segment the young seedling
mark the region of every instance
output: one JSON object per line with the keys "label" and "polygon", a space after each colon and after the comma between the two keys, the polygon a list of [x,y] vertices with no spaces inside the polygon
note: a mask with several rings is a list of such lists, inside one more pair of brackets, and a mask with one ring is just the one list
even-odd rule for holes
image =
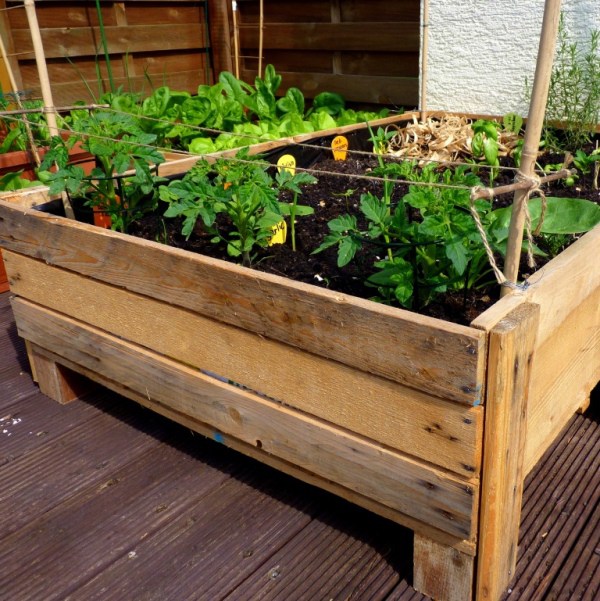
{"label": "young seedling", "polygon": [[276,181],[280,189],[290,191],[293,195],[292,203],[285,203],[279,202],[280,213],[290,217],[290,232],[292,247],[292,251],[296,251],[295,221],[297,216],[306,216],[314,213],[314,208],[306,205],[298,205],[298,196],[303,192],[300,186],[317,183],[317,179],[313,176],[305,172],[295,172],[293,175],[288,169],[283,169],[276,175]]}

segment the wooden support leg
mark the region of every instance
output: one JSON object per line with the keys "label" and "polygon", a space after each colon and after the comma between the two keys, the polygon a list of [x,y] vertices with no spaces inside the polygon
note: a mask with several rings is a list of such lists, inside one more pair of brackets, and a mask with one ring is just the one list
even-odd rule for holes
{"label": "wooden support leg", "polygon": [[413,586],[416,590],[438,601],[470,601],[472,598],[475,558],[453,548],[432,540],[427,537],[414,533],[414,557]]}
{"label": "wooden support leg", "polygon": [[86,385],[83,377],[59,364],[45,354],[42,348],[26,340],[26,346],[34,380],[38,383],[41,392],[52,399],[62,404],[68,403],[82,396],[89,390],[89,384]]}
{"label": "wooden support leg", "polygon": [[476,597],[478,601],[495,601],[500,598],[515,572],[524,478],[524,451],[527,428],[527,405],[532,357],[538,328],[539,306],[528,303],[519,306],[498,323],[491,331],[489,341],[488,370],[484,433],[484,455],[482,476],[480,520],[478,541]]}

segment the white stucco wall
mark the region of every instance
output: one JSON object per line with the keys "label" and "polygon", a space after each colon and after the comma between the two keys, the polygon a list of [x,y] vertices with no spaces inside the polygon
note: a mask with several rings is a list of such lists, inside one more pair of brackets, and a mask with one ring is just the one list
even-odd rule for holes
{"label": "white stucco wall", "polygon": [[[514,111],[526,116],[528,108],[524,99],[525,79],[533,81],[545,0],[429,0],[428,44],[425,107],[429,110],[444,110],[501,115]],[[600,0],[563,0],[562,7],[568,32],[578,43],[587,46],[591,31],[600,29]]]}

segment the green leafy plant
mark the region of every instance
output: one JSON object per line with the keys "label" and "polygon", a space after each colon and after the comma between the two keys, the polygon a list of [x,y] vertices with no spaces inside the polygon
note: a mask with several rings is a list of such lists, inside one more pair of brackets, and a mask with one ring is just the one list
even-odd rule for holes
{"label": "green leafy plant", "polygon": [[297,216],[306,216],[314,213],[313,207],[302,205],[298,205],[298,196],[303,192],[300,186],[317,183],[317,179],[308,173],[304,172],[296,172],[292,174],[287,169],[283,169],[276,175],[276,181],[280,190],[286,190],[292,193],[293,197],[292,202],[288,203],[279,202],[280,214],[289,216],[290,222],[290,233],[292,246],[292,250],[296,252],[296,241],[295,222]]}
{"label": "green leafy plant", "polygon": [[[545,137],[553,147],[574,152],[590,140],[596,126],[600,121],[600,29],[591,32],[588,44],[584,47],[576,41],[571,40],[562,14],[559,25],[555,57],[550,81],[545,121]],[[526,83],[527,97],[531,95]],[[560,130],[556,130],[556,125],[560,126]]]}
{"label": "green leafy plant", "polygon": [[[39,169],[46,170],[56,164],[58,171],[48,173],[44,178],[52,194],[66,192],[70,195],[84,198],[86,206],[97,207],[110,215],[113,229],[126,232],[133,221],[156,206],[155,186],[163,180],[155,175],[153,168],[164,161],[164,156],[154,148],[155,136],[142,131],[137,120],[133,116],[101,111],[78,117],[79,134],[72,135],[67,141],[57,136],[52,138],[49,150]],[[68,165],[68,152],[78,140],[83,148],[95,157],[96,166],[88,177],[78,165]]]}
{"label": "green leafy plant", "polygon": [[[600,205],[586,199],[555,197],[547,197],[544,210],[541,198],[534,198],[529,201],[528,205],[532,221],[532,229],[536,230],[539,226],[543,211],[543,219],[539,233],[539,243],[551,256],[555,256],[572,240],[572,236],[589,231],[600,222]],[[513,206],[493,210],[487,218],[488,230],[499,249],[505,249]],[[536,254],[544,254],[540,248],[534,248]]]}
{"label": "green leafy plant", "polygon": [[[435,295],[450,289],[471,287],[481,280],[488,268],[483,247],[474,222],[469,213],[469,194],[467,190],[411,185],[408,193],[391,208],[383,195],[381,199],[370,193],[361,195],[360,210],[367,226],[359,228],[357,216],[344,214],[328,223],[330,233],[314,252],[317,253],[334,246],[338,246],[338,265],[342,267],[350,262],[365,244],[386,250],[387,258],[374,261],[374,273],[368,276],[366,284],[378,289],[376,300],[395,301],[406,307],[416,307],[429,303]],[[405,177],[414,176],[416,180],[443,183],[450,186],[477,186],[480,180],[465,167],[439,172],[432,163],[421,174],[413,163],[399,164],[395,169]],[[490,209],[490,202],[480,199],[475,205],[484,216]],[[420,217],[411,220],[410,214],[415,209]]]}
{"label": "green leafy plant", "polygon": [[[264,161],[250,160],[246,152],[242,151],[236,155],[237,161],[220,159],[211,166],[203,160],[180,181],[159,188],[160,199],[170,203],[164,217],[184,217],[183,233],[189,238],[198,218],[202,217],[206,231],[211,235],[213,243],[225,242],[229,256],[241,257],[243,265],[252,265],[254,249],[267,246],[275,228],[283,218],[273,181],[267,172],[270,165]],[[220,227],[216,219],[221,214],[227,223]]]}
{"label": "green leafy plant", "polygon": [[486,164],[492,167],[490,171],[490,185],[494,181],[497,176],[498,170],[493,168],[499,166],[499,153],[498,134],[501,124],[491,120],[479,119],[471,125],[474,133],[471,143],[471,148],[473,157],[479,160],[483,160]]}

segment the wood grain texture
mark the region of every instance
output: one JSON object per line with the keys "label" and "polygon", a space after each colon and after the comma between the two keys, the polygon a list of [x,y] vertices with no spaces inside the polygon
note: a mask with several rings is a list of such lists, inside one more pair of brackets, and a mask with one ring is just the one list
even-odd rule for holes
{"label": "wood grain texture", "polygon": [[[264,0],[264,41],[263,54],[266,62],[272,62],[279,71],[291,74],[284,77],[282,91],[293,86],[300,88],[306,97],[311,98],[324,91],[341,93],[346,99],[358,102],[405,105],[416,105],[418,101],[418,56],[420,41],[419,13],[420,7],[418,0],[405,0],[394,2],[355,0],[341,2],[337,0],[280,3],[272,0]],[[242,78],[249,82],[253,81],[257,71],[258,37],[259,1],[253,0],[238,3],[242,53]]]}
{"label": "wood grain texture", "polygon": [[350,489],[459,538],[471,539],[475,536],[478,489],[476,481],[469,483],[334,427],[262,397],[222,382],[139,347],[16,297],[12,303],[19,334],[31,342],[52,351],[90,370],[100,372],[107,378],[176,410],[213,426],[216,439],[223,432]]}
{"label": "wood grain texture", "polygon": [[[418,89],[418,78],[412,77],[396,77],[323,73],[294,73],[287,70],[283,75],[284,79],[280,89],[282,93],[290,87],[298,87],[308,97],[313,97],[324,91],[334,91],[351,100],[357,100],[357,93],[363,102],[386,104],[398,104],[414,105]],[[253,80],[255,73],[249,70],[242,70],[241,78],[245,80]]]}
{"label": "wood grain texture", "polygon": [[[322,50],[338,51],[417,52],[419,47],[419,23],[400,23],[380,22],[358,23],[310,23],[265,23],[264,32],[264,43],[266,49],[296,49],[305,51]],[[254,48],[258,46],[258,31],[256,27],[242,27],[240,31],[241,48],[249,47]],[[373,35],[365,35],[370,31]]]}
{"label": "wood grain texture", "polygon": [[532,368],[530,401],[528,405],[528,431],[525,449],[525,473],[529,472],[575,412],[588,401],[591,392],[600,380],[600,286],[584,300],[574,305],[570,314],[543,343],[537,346],[534,364]]}
{"label": "wood grain texture", "polygon": [[306,350],[439,397],[473,406],[480,405],[483,393],[485,356],[485,332],[442,321],[263,273],[199,255],[84,224],[26,209],[18,209],[0,200],[0,246],[123,288],[192,310],[197,313]]}
{"label": "wood grain texture", "polygon": [[78,374],[74,373],[68,373],[67,369],[46,356],[39,352],[39,347],[30,342],[26,341],[27,352],[31,367],[34,380],[38,383],[41,392],[61,404],[66,404],[85,395],[90,389],[88,382]]}
{"label": "wood grain texture", "polygon": [[231,27],[232,13],[231,3],[225,2],[221,0],[207,0],[209,9],[209,19],[211,43],[213,50],[213,59],[215,74],[225,71],[233,72],[232,49],[233,48]]}
{"label": "wood grain texture", "polygon": [[[292,464],[270,454],[252,444],[248,444],[225,433],[220,433],[219,443],[222,444],[303,481],[339,496],[366,509],[412,529],[432,539],[474,557],[476,548],[474,541],[461,540],[405,514],[400,513],[367,497],[314,474],[299,466]],[[212,427],[190,416],[176,411],[141,394],[124,387],[119,383],[108,379],[98,373],[76,364],[45,349],[38,348],[48,359],[59,362],[69,369],[85,376],[90,380],[90,385],[99,384],[116,392],[127,399],[130,399],[155,412],[209,438],[214,439],[215,431]]]}
{"label": "wood grain texture", "polygon": [[475,558],[415,532],[414,543],[414,552],[413,585],[416,590],[431,598],[446,601],[470,601],[472,597]]}
{"label": "wood grain texture", "polygon": [[527,303],[519,306],[496,325],[490,334],[489,347],[489,360],[485,422],[483,471],[478,556],[477,583],[477,600],[498,600],[514,574],[516,562],[523,487],[525,474],[523,467],[525,442],[527,433],[527,404],[529,395],[531,366],[533,362],[540,310],[538,305]]}
{"label": "wood grain texture", "polygon": [[509,294],[472,322],[473,326],[488,331],[516,306],[524,302],[531,302],[540,305],[540,316],[536,347],[536,360],[532,369],[531,393],[528,408],[528,430],[525,454],[525,471],[529,472],[554,438],[588,396],[600,378],[600,264],[595,258],[600,250],[600,226],[597,226],[530,277],[528,290]]}
{"label": "wood grain texture", "polygon": [[91,280],[27,257],[6,251],[14,294],[69,316],[192,367],[219,374],[227,379],[363,436],[471,479],[479,473],[483,424],[483,407],[471,408],[432,397],[389,381],[248,332],[130,292]]}
{"label": "wood grain texture", "polygon": [[[199,48],[203,37],[203,31],[200,23],[184,23],[177,26],[177,35],[173,35],[173,26],[169,24],[146,25],[111,26],[105,27],[107,41],[111,54],[159,51],[186,50]],[[47,59],[87,55],[94,55],[98,50],[100,36],[99,28],[81,27],[43,29],[41,33]],[[21,59],[29,59],[33,58],[32,42],[28,31],[17,30],[13,32],[14,43],[20,47]]]}

